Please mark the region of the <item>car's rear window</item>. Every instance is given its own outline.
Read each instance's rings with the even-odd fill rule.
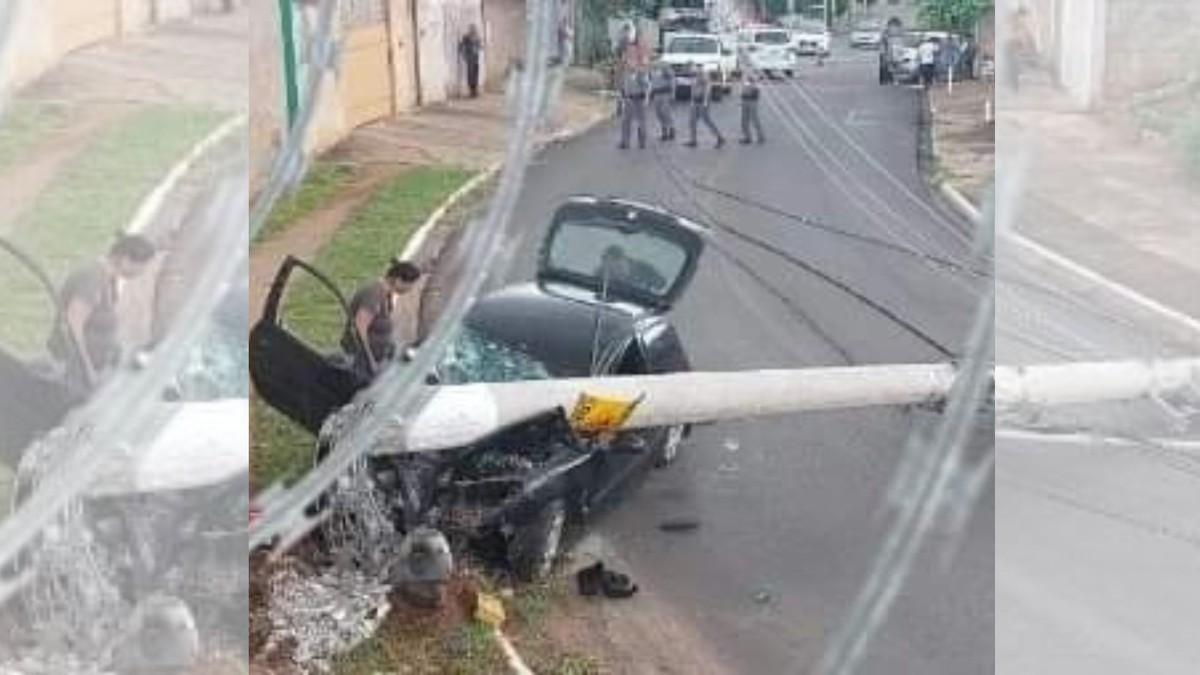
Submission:
[[[781,45],[789,43],[789,36],[787,32],[781,31],[765,31],[756,33],[754,42],[761,44]]]
[[[655,296],[666,295],[687,265],[687,253],[678,243],[646,231],[622,231],[619,224],[600,219],[565,221],[560,225],[549,251],[548,263],[551,268],[562,272],[614,283],[622,282]],[[611,264],[615,257],[617,264]]]

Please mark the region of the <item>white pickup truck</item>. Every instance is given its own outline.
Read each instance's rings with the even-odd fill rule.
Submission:
[[[691,67],[700,66],[708,75],[712,85],[714,101],[731,91],[737,69],[737,53],[720,35],[708,33],[668,33],[663,36],[663,50],[660,57],[660,63],[670,66],[674,75],[676,98],[689,98],[694,80]]]

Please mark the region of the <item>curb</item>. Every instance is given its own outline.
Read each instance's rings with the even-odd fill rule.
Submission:
[[[436,258],[437,250],[423,250],[430,235],[441,223],[449,211],[470,196],[482,185],[495,176],[503,169],[504,161],[499,161],[492,164],[458,188],[441,203],[409,239],[398,257],[403,260],[410,260],[422,257]],[[573,130],[559,132],[546,139],[535,142],[531,155],[537,155],[550,146],[565,143],[589,132],[611,118],[606,113],[598,113],[579,127]]]
[[[1200,320],[1163,304],[1145,295],[1071,259],[1019,233],[1012,232],[1009,236],[1013,242],[1030,252],[1059,267],[1173,324],[1194,335],[1200,335]],[[936,184],[940,193],[956,211],[978,225],[983,218],[979,208],[946,180]]]
[[[1119,297],[1138,306],[1152,314],[1191,334],[1193,340],[1200,335],[1200,320],[1163,304],[1144,295],[1133,289],[1107,277],[1100,273],[1070,259],[1020,234],[1014,232],[1009,235],[1013,242],[1034,254]]]
[[[942,180],[935,184],[939,192],[955,211],[969,220],[973,224],[978,226],[982,223],[983,215],[979,208],[948,181]]]
[[[223,123],[204,138],[194,145],[187,155],[173,166],[167,174],[140,203],[137,211],[126,229],[127,233],[138,234],[147,228],[161,208],[166,197],[201,158],[212,148],[222,141],[230,134],[247,122],[248,118],[242,113]]]

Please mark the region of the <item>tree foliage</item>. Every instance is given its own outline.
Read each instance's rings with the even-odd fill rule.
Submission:
[[[993,2],[989,0],[922,0],[920,7],[920,15],[922,22],[927,24],[930,28],[963,33],[973,32],[977,22],[983,14],[993,7]]]

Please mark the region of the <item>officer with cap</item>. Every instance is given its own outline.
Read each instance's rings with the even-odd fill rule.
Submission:
[[[708,76],[699,64],[693,64],[694,81],[692,86],[689,125],[690,139],[685,145],[693,148],[697,146],[697,125],[701,120],[716,138],[715,148],[721,148],[725,141],[718,128],[711,118],[709,108],[711,100],[711,84]]]
[[[666,142],[675,140],[675,130],[671,104],[674,93],[674,79],[669,65],[664,64],[658,68],[651,82],[651,99],[661,130],[660,140]]]
[[[741,88],[741,125],[742,133],[741,144],[748,144],[752,142],[752,129],[757,135],[757,143],[762,144],[765,140],[759,113],[759,106],[760,90],[758,82],[759,76],[747,72],[743,77]]]
[[[650,93],[649,78],[643,67],[639,65],[631,70],[626,76],[622,85],[623,109],[620,149],[628,149],[632,128],[636,123],[639,148],[645,148],[646,142],[646,108]]]

